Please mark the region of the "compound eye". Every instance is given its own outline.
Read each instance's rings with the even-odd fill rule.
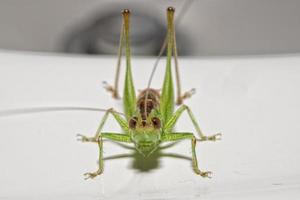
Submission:
[[[137,124],[137,119],[138,121],[137,117],[132,117],[129,121],[129,128],[131,129],[135,129]]]
[[[154,128],[158,129],[161,128],[161,122],[159,118],[155,117],[152,118],[152,123],[154,127]]]

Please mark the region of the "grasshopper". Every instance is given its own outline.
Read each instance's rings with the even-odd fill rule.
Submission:
[[[99,150],[99,155],[98,170],[90,173],[85,173],[86,179],[93,178],[103,173],[103,138],[117,142],[126,143],[133,143],[136,150],[145,157],[149,156],[153,152],[164,142],[173,142],[187,139],[191,141],[192,151],[192,165],[195,173],[203,177],[211,177],[211,171],[203,171],[199,169],[195,149],[197,141],[215,141],[220,139],[221,133],[209,136],[205,136],[202,132],[190,108],[183,104],[174,112],[175,102],[171,65],[172,53],[174,54],[176,71],[178,72],[177,54],[174,26],[174,14],[175,10],[173,7],[167,8],[167,35],[166,39],[167,45],[167,59],[165,75],[162,88],[161,93],[157,90],[148,87],[140,92],[136,97],[131,69],[131,60],[129,34],[130,11],[126,9],[122,11],[123,21],[120,37],[119,57],[115,82],[114,87],[106,85],[106,89],[112,92],[114,98],[118,98],[118,82],[120,62],[122,51],[122,47],[125,39],[126,68],[125,83],[123,96],[124,112],[125,116],[111,108],[107,110],[101,121],[94,137],[87,137],[83,135],[78,135],[81,142],[94,142],[98,144]],[[174,132],[174,126],[181,115],[186,110],[194,126],[199,138],[192,133],[188,132]],[[102,132],[102,128],[110,114],[113,116],[122,129],[123,133]],[[194,90],[192,90],[181,95],[179,90],[180,84],[178,73],[176,78],[177,84],[177,104],[182,104],[183,100],[191,96]]]

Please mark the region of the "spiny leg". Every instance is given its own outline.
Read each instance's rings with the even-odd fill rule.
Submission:
[[[199,136],[201,141],[213,141],[220,140],[221,138],[221,133],[219,133],[209,136],[205,136],[202,132],[199,125],[198,124],[192,112],[188,106],[184,105],[181,105],[167,122],[164,128],[165,128],[166,132],[167,131],[173,130],[172,129],[176,123],[178,119],[185,110],[187,111],[190,118]]]
[[[104,166],[103,157],[103,138],[106,138],[113,141],[118,142],[123,142],[130,143],[131,141],[129,135],[125,135],[120,133],[101,133],[98,138],[97,141],[99,149],[99,154],[98,169],[94,172],[90,172],[83,174],[86,176],[85,179],[89,179],[90,178],[92,179],[99,175],[101,175],[103,171]]]
[[[190,139],[191,140],[192,152],[192,164],[194,172],[199,175],[203,177],[206,177],[211,178],[211,176],[212,172],[208,171],[201,171],[198,166],[198,163],[195,149],[196,147],[196,142],[197,140],[193,134],[194,133],[169,133],[162,136],[162,142],[177,141],[186,139]]]

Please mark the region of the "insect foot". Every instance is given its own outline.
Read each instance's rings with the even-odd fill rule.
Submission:
[[[221,140],[222,133],[221,135],[221,133],[217,133],[217,134],[209,136],[202,136],[201,139],[197,140],[200,141],[214,141]]]
[[[83,142],[98,142],[98,140],[94,137],[87,137],[83,135],[79,134],[77,134],[77,140]]]
[[[187,91],[181,96],[177,98],[177,100],[176,104],[179,105],[183,104],[183,101],[188,98],[190,98],[196,93],[196,89],[194,88],[190,89],[192,90]]]
[[[120,99],[120,97],[117,90],[114,88],[116,87],[114,87],[106,82],[107,81],[103,81],[102,83],[104,88],[107,92],[111,93],[113,98],[118,99]]]
[[[221,135],[221,133],[217,133],[217,134],[210,136],[208,136],[208,140],[211,141],[221,140],[222,133]]]
[[[84,174],[85,178],[84,177],[85,180],[92,179],[93,179],[99,175],[101,175],[103,171],[102,170],[98,170],[98,171],[92,173],[90,172]]]
[[[194,168],[195,173],[198,175],[199,175],[204,178],[212,178],[212,172],[210,171],[203,171],[199,170],[196,166],[196,168]]]
[[[200,172],[199,175],[205,178],[212,178],[212,172],[208,171],[204,172]]]

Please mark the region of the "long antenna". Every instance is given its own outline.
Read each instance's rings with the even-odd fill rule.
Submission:
[[[14,109],[0,110],[0,118],[3,117],[7,117],[25,114],[31,114],[48,112],[67,111],[89,111],[102,112],[106,112],[109,110],[107,109],[98,108],[90,107],[70,106],[46,106],[44,107],[33,107]],[[120,112],[116,112],[119,114],[125,116],[125,114]]]

